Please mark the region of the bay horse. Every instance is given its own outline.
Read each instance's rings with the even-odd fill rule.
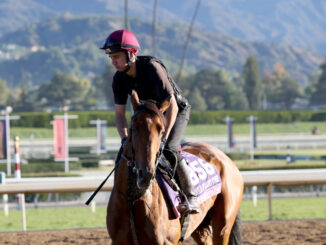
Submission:
[[[157,159],[165,121],[163,114],[170,103],[164,102],[159,109],[155,104],[148,102],[140,103],[137,93],[133,91],[130,98],[134,113],[131,119],[130,132],[115,174],[115,181],[107,208],[107,229],[113,245],[130,245],[178,244],[181,232],[181,223],[179,219],[173,217],[171,209],[155,178],[155,173],[157,165]],[[185,238],[192,236],[197,244],[241,244],[239,209],[242,198],[243,188],[243,179],[238,169],[229,157],[215,147],[202,143],[185,143],[182,150],[198,156],[213,165],[220,175],[222,184],[221,193],[210,198],[201,204],[199,213],[190,215],[188,228],[185,234]]]

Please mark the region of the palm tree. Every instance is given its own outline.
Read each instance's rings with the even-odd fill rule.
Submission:
[[[177,77],[177,82],[179,81],[182,71],[184,65],[184,61],[185,59],[188,46],[192,31],[193,26],[198,12],[200,7],[201,0],[198,0],[197,3],[193,17],[190,24],[188,32],[187,37],[183,51],[183,53],[180,66]]]
[[[157,5],[157,0],[154,0],[153,11],[152,28],[152,51],[154,57],[156,53],[156,21]]]
[[[126,30],[130,30],[129,22],[128,17],[128,0],[125,0],[125,28]]]

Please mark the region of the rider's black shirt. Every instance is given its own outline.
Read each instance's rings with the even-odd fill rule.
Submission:
[[[154,59],[147,56],[138,56],[136,60],[136,78],[129,77],[126,73],[117,71],[114,76],[113,79],[112,87],[114,95],[115,104],[125,105],[128,98],[128,94],[130,95],[133,89],[137,92],[140,100],[153,100],[160,104],[165,100],[169,100],[174,93],[174,91],[168,78],[167,71],[163,68],[161,64]]]

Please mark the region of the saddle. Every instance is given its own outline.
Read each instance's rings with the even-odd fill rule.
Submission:
[[[220,193],[221,191],[221,179],[219,174],[214,166],[200,158],[194,155],[187,152],[181,152],[181,154],[188,163],[188,173],[191,177],[192,182],[194,190],[197,196],[197,199],[200,204],[209,198]],[[162,191],[166,197],[171,207],[175,218],[181,218],[181,215],[178,210],[178,207],[186,197],[183,192],[180,188],[174,176],[173,170],[164,157],[162,157],[157,169],[156,176],[157,181]]]

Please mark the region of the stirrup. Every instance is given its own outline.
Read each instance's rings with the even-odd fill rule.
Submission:
[[[195,214],[200,212],[200,209],[198,205],[189,205],[191,204],[187,201],[184,201],[184,202],[180,204],[177,208],[179,212],[183,215],[184,214]]]

